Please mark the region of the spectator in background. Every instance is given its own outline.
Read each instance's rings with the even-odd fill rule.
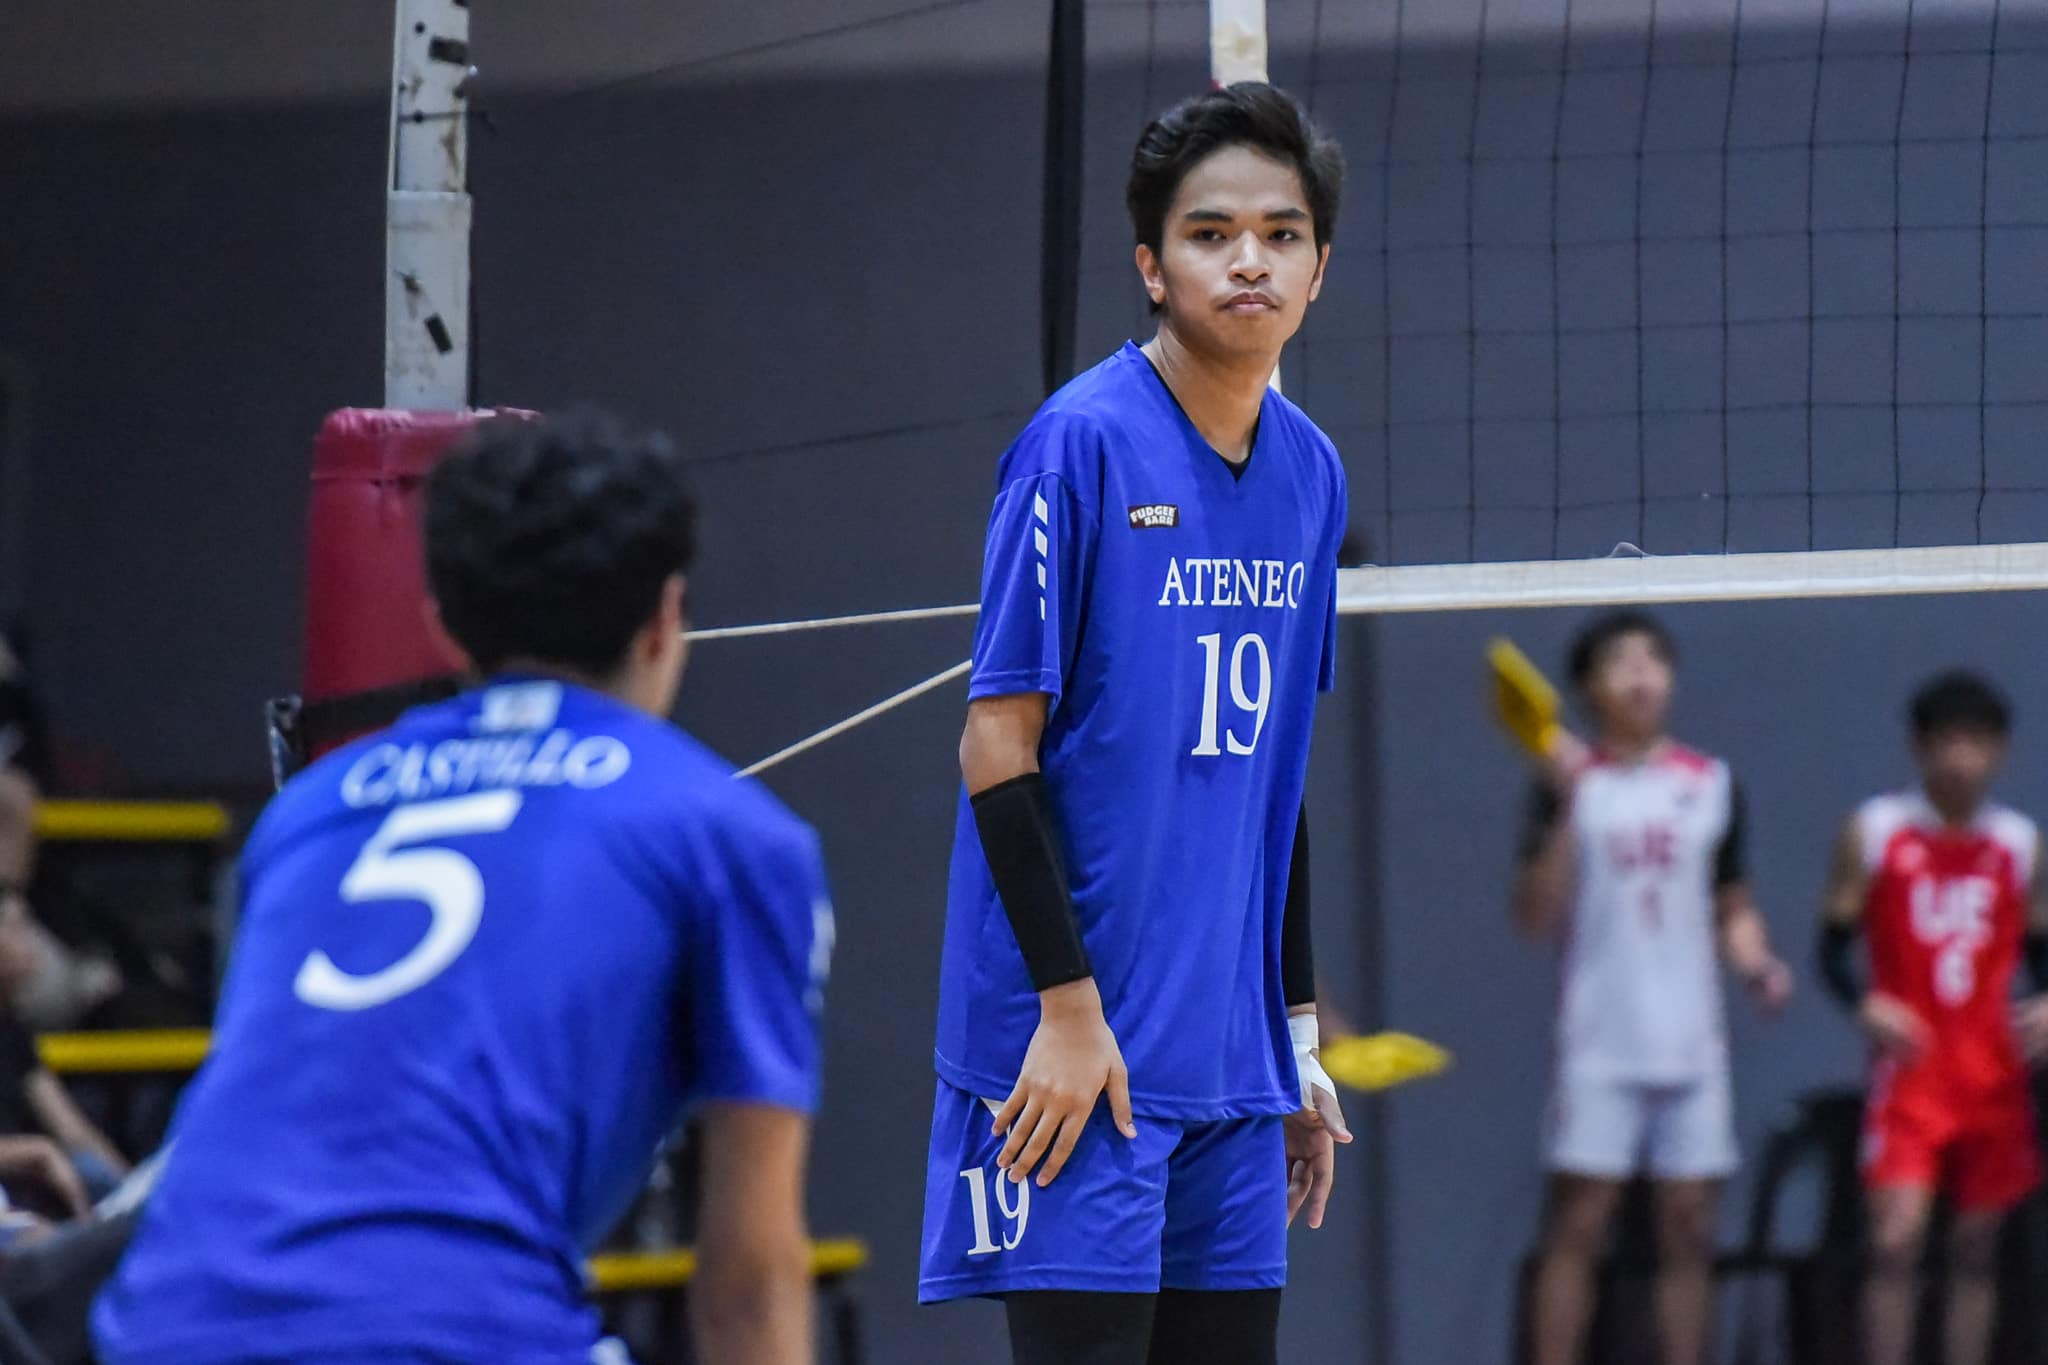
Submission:
[[[0,895],[27,896],[34,881],[38,848],[34,820],[36,804],[51,783],[51,753],[40,700],[27,671],[19,629],[0,628]],[[103,957],[77,954],[31,914],[26,916],[26,931],[33,945],[33,965],[26,978],[7,984],[8,1008],[17,1019],[46,1028],[68,1027],[122,988],[121,972]]]
[[[76,978],[82,965],[32,917],[27,897],[36,862],[35,807],[50,779],[50,751],[41,706],[25,670],[18,631],[0,628],[0,1186],[40,1191],[42,1200],[29,1199],[65,1216],[87,1212],[89,1199],[111,1189],[128,1171],[128,1163],[76,1106],[55,1076],[41,1065],[32,1036],[16,1014],[24,994],[53,978]],[[102,976],[112,969],[97,963]]]
[[[39,706],[28,685],[18,650],[18,640],[14,633],[0,628],[0,896],[12,888],[24,893],[33,875],[35,854],[34,809],[42,787],[48,782],[48,746]]]
[[[36,972],[40,958],[25,897],[0,892],[0,1182],[11,1202],[55,1217],[88,1216],[92,1202],[111,1190],[130,1170],[126,1159],[75,1104],[57,1077],[42,1065],[34,1038],[11,1010],[12,993]]]
[[[90,1365],[87,1322],[90,1302],[123,1253],[155,1171],[140,1173],[97,1210],[87,1202],[97,1194],[79,1168],[98,1165],[109,1184],[127,1164],[73,1104],[55,1077],[40,1064],[33,1039],[10,1008],[14,989],[35,974],[40,958],[25,898],[17,890],[0,891],[0,1360],[10,1365]],[[76,1146],[82,1154],[76,1163],[64,1148]]]
[[[28,682],[19,627],[0,627],[0,771],[9,771],[37,786],[47,786],[50,779],[50,751],[40,703]]]

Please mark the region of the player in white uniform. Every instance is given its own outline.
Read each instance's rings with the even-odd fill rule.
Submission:
[[[1780,1009],[1791,992],[1792,974],[1774,953],[1747,884],[1741,794],[1724,763],[1676,744],[1664,731],[1676,679],[1673,642],[1657,621],[1638,612],[1616,612],[1594,621],[1573,644],[1569,674],[1598,731],[1593,749],[1565,733],[1551,747],[1535,789],[1512,902],[1515,922],[1534,937],[1564,936],[1556,1076],[1548,1133],[1549,1202],[1531,1323],[1533,1365],[1577,1365],[1592,1304],[1595,1269],[1624,1182],[1643,1172],[1657,1181],[1659,1260],[1657,1312],[1665,1365],[1701,1365],[1705,1354],[1718,1185],[1738,1165],[1716,950],[1766,1012]]]

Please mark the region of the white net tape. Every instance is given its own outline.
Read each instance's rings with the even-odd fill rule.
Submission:
[[[1429,565],[1339,570],[1338,611],[1345,614],[1909,595],[2048,589],[2048,543],[1653,557],[1624,546],[1605,559]]]
[[[1345,615],[1441,611],[1883,596],[2048,589],[2048,542],[1971,546],[1654,557],[1624,545],[1604,559],[1350,568],[1338,571],[1337,611]],[[690,632],[693,641],[804,633],[841,627],[974,616],[979,606],[973,603],[808,619]],[[741,775],[761,773],[963,676],[971,664],[964,660],[748,766]]]

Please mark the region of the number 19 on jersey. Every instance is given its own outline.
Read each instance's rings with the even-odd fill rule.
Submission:
[[[1230,651],[1229,680],[1231,699],[1237,711],[1251,718],[1249,738],[1240,738],[1237,719],[1225,726],[1219,717],[1223,661],[1223,636],[1217,632],[1197,638],[1204,660],[1204,693],[1198,740],[1191,752],[1192,756],[1249,755],[1254,752],[1268,714],[1272,693],[1273,672],[1269,649],[1260,634],[1252,632],[1239,637]],[[1247,686],[1255,675],[1256,686]]]

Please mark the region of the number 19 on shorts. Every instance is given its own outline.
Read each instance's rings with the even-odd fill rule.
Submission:
[[[990,1202],[987,1186],[991,1182],[989,1173],[981,1168],[968,1168],[960,1172],[960,1177],[967,1182],[975,1237],[968,1256],[984,1256],[1015,1249],[1023,1239],[1029,1220],[1031,1188],[1029,1182],[1013,1182],[1001,1168],[994,1171],[995,1201],[1006,1223],[1000,1245],[996,1242],[990,1215]]]
[[[1236,713],[1226,722],[1219,716],[1224,662],[1223,636],[1217,632],[1196,638],[1203,655],[1204,679],[1203,705],[1197,742],[1191,752],[1192,756],[1247,755],[1253,754],[1269,710],[1272,692],[1272,665],[1268,647],[1260,634],[1254,632],[1239,636],[1229,652],[1229,691]],[[1248,723],[1249,737],[1240,737],[1240,728]]]

